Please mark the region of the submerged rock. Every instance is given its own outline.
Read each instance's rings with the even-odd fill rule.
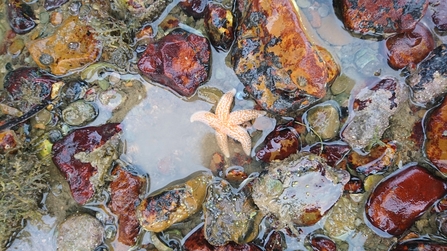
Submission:
[[[210,185],[207,192],[207,196],[203,207],[205,219],[204,234],[207,241],[214,246],[222,246],[232,241],[239,244],[247,243],[254,239],[258,234],[258,228],[263,216],[255,206],[252,199],[245,194],[243,190],[237,190],[230,185],[226,180],[218,180]]]
[[[88,200],[92,198],[97,188],[104,185],[104,176],[111,167],[111,162],[117,158],[117,145],[120,139],[116,138],[112,141],[108,141],[122,130],[119,124],[107,124],[97,127],[87,127],[75,130],[54,144],[52,148],[53,162],[63,174],[68,181],[72,195],[76,202],[84,205]]]
[[[15,33],[20,34],[24,34],[30,32],[36,25],[36,21],[35,23],[36,18],[33,10],[30,6],[21,0],[7,0],[7,4],[6,8],[7,18],[11,27]]]
[[[228,51],[234,40],[235,21],[236,21],[230,9],[225,9],[222,5],[214,3],[209,3],[206,10],[204,20],[206,29],[211,43],[217,50]]]
[[[52,73],[56,75],[63,75],[86,66],[96,61],[99,57],[102,50],[102,44],[95,36],[95,30],[91,27],[81,22],[76,15],[66,19],[64,22],[55,32],[52,36],[30,41],[27,45],[27,47],[33,59],[38,66],[43,69],[50,68]]]
[[[170,186],[149,196],[140,203],[137,208],[137,216],[142,227],[147,231],[160,232],[168,228],[173,224],[184,220],[200,210],[206,194],[206,188],[211,179],[210,175],[206,173],[200,173],[181,184]]]
[[[427,0],[407,0],[397,1],[379,0],[374,2],[367,0],[342,0],[342,20],[346,28],[357,33],[366,34],[382,35],[400,33],[412,30],[419,21],[425,14],[427,10],[429,1]]]
[[[424,168],[417,165],[412,165],[396,172],[380,182],[372,192],[366,203],[365,210],[365,214],[368,221],[377,229],[379,234],[383,234],[380,231],[390,235],[399,235],[405,232],[416,220],[420,216],[437,200],[441,198],[447,191],[447,185],[445,182],[431,174]]]
[[[293,224],[300,226],[308,226],[313,225],[319,221],[325,214],[337,201],[343,193],[344,186],[349,180],[349,173],[343,170],[335,169],[327,165],[323,159],[313,154],[294,155],[280,162],[273,163],[268,167],[268,171],[260,175],[258,179],[254,181],[253,188],[253,199],[256,204],[264,214],[271,214],[277,221],[279,227],[284,227],[288,226],[294,229]]]
[[[425,130],[426,134],[425,151],[427,157],[436,167],[442,173],[447,176],[447,125],[447,98],[445,98],[441,105],[433,110],[428,117],[428,121]]]
[[[76,126],[81,126],[86,125],[91,122],[96,118],[98,114],[98,110],[96,106],[83,100],[78,100],[68,105],[62,112],[62,117],[65,123],[69,125]]]
[[[447,2],[445,1],[440,0],[438,1],[433,1],[432,5],[434,5],[433,7],[434,11],[432,15],[432,18],[433,22],[438,30],[443,31],[447,31]]]
[[[436,48],[418,65],[417,70],[407,77],[406,82],[410,87],[412,91],[412,100],[419,105],[426,106],[431,103],[433,103],[447,92],[447,64],[445,63],[447,60],[447,45],[443,44]]]
[[[239,6],[243,16],[237,31],[237,39],[231,53],[231,57],[235,73],[260,106],[267,111],[283,114],[289,111],[307,107],[323,97],[326,93],[326,88],[335,78],[339,73],[339,69],[329,52],[314,43],[307,34],[301,20],[301,16],[292,0],[273,1],[269,0],[255,0],[244,6]]]
[[[368,155],[362,155],[354,151],[348,155],[348,162],[351,168],[356,170],[356,172],[366,175],[381,173],[385,171],[389,167],[393,164],[397,148],[396,142],[388,142],[387,144],[379,145],[372,148]]]
[[[57,250],[62,251],[89,251],[93,250],[103,242],[104,234],[104,228],[101,223],[95,218],[87,214],[83,214],[79,215],[73,215],[68,218],[62,223],[58,226],[57,231]]]
[[[348,143],[355,151],[368,151],[370,146],[371,147],[380,140],[384,132],[389,127],[389,120],[400,108],[400,104],[406,100],[407,96],[407,91],[395,78],[386,78],[378,81],[371,82],[369,86],[363,88],[355,95],[350,97],[354,99],[350,106],[350,115],[341,134],[342,140]]]
[[[138,67],[140,71],[154,81],[170,88],[174,91],[183,96],[189,97],[194,94],[197,88],[206,81],[208,80],[210,67],[210,54],[211,52],[209,44],[206,38],[196,35],[180,29],[177,29],[167,35],[157,42],[148,45],[145,51],[138,62]]]
[[[316,134],[319,138],[325,141],[336,137],[338,134],[340,126],[340,112],[338,104],[334,101],[328,101],[321,104],[315,106],[311,108],[305,113],[304,117],[304,121],[306,121],[306,125],[312,129],[312,132]]]
[[[404,251],[408,250],[429,251],[440,251],[447,250],[447,244],[424,238],[419,238],[421,239],[412,239],[403,241],[398,243],[388,250],[391,251]]]

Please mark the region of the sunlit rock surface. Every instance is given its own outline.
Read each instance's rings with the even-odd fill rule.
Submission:
[[[57,250],[62,251],[71,251],[75,250],[82,251],[88,251],[93,250],[103,242],[104,234],[104,228],[99,220],[94,217],[87,214],[81,214],[79,215],[73,215],[68,218],[62,223],[58,226],[57,233]]]
[[[383,173],[386,169],[392,165],[396,154],[397,146],[395,142],[389,142],[382,145],[378,145],[372,148],[368,155],[362,155],[354,151],[350,152],[348,156],[348,161],[350,168],[355,169],[357,173],[360,173],[366,175],[381,173]]]
[[[160,40],[154,43],[149,44],[145,51],[142,55],[138,62],[138,67],[141,72],[153,81],[161,84],[170,88],[179,94],[188,97],[194,94],[197,88],[209,79],[210,59],[210,46],[208,40],[204,37],[199,36],[180,29],[177,29],[165,36]]]
[[[447,46],[444,43],[436,48],[418,65],[417,70],[407,77],[406,82],[410,87],[412,91],[412,100],[419,105],[426,106],[433,103],[447,92],[447,64],[445,63],[447,59]]]
[[[66,19],[58,28],[52,36],[46,37],[31,41],[26,45],[34,61],[40,68],[45,69],[49,68],[54,75],[63,75],[86,66],[96,61],[99,57],[102,49],[102,45],[100,41],[95,38],[95,30],[74,16]]]
[[[206,29],[210,40],[212,45],[218,50],[227,51],[230,47],[234,41],[235,18],[233,14],[230,9],[227,9],[222,5],[216,3],[210,2],[207,7],[205,14],[204,20]]]
[[[335,204],[342,194],[344,186],[349,180],[349,173],[343,170],[333,168],[327,165],[323,159],[313,154],[299,155],[294,155],[280,162],[274,162],[268,167],[268,171],[262,174],[253,184],[253,199],[256,204],[264,214],[270,214],[277,219],[278,226],[284,227],[289,226],[293,228],[293,224],[300,226],[308,226],[313,225],[318,222],[331,207]]]
[[[374,34],[379,35],[399,33],[412,30],[418,22],[426,13],[429,1],[427,0],[406,0],[396,1],[380,0],[376,1],[362,0],[342,0],[342,18],[346,28],[357,33],[366,34]]]
[[[447,175],[447,114],[447,98],[445,98],[441,105],[433,110],[428,117],[428,121],[425,129],[426,135],[425,150],[427,158],[445,175]]]
[[[338,66],[328,51],[313,42],[311,38],[307,35],[301,19],[302,17],[293,1],[289,0],[274,1],[270,0],[255,0],[248,3],[242,1],[238,7],[243,17],[238,28],[236,41],[231,52],[231,57],[235,73],[248,91],[262,108],[268,111],[282,114],[293,109],[305,108],[323,97],[326,93],[326,86],[332,82],[339,73]]]
[[[397,171],[378,184],[372,192],[366,203],[365,210],[365,214],[367,219],[378,232],[380,234],[399,235],[405,232],[416,220],[420,216],[437,200],[441,198],[447,191],[447,186],[445,182],[431,174],[423,167],[417,165],[413,165]]]

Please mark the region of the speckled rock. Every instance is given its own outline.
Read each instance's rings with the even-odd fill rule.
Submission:
[[[117,7],[114,13],[115,14],[124,19],[133,18],[137,19],[143,22],[152,22],[159,18],[168,5],[173,2],[170,0],[113,0]]]
[[[68,218],[62,223],[58,226],[57,231],[57,251],[89,251],[93,250],[103,242],[104,234],[104,228],[100,222],[95,218],[87,214],[83,214],[79,215],[73,215]]]
[[[170,186],[164,189],[155,192],[141,202],[137,207],[137,216],[141,226],[148,231],[159,232],[165,230],[173,224],[184,220],[200,210],[206,194],[206,188],[212,177],[206,173],[198,173],[188,178],[188,180],[178,182],[184,182],[177,185]]]
[[[397,1],[379,0],[374,2],[367,0],[342,0],[342,20],[346,28],[357,33],[366,34],[372,34],[379,35],[400,33],[412,30],[418,22],[425,14],[427,10],[429,1],[427,0],[405,0]]]
[[[356,170],[356,172],[366,175],[382,173],[389,167],[393,164],[397,148],[396,142],[388,142],[388,143],[376,146],[372,148],[368,155],[362,155],[354,151],[350,152],[348,156],[348,162],[351,168]]]
[[[49,68],[54,75],[63,75],[86,66],[96,61],[99,57],[102,49],[102,45],[100,41],[95,38],[95,30],[91,27],[80,21],[75,15],[66,19],[58,28],[52,36],[30,41],[26,45],[33,59],[38,66],[43,69]]]
[[[350,114],[347,122],[346,122],[341,134],[342,140],[348,143],[355,151],[369,151],[365,148],[371,147],[381,138],[384,132],[389,125],[389,119],[398,111],[401,103],[407,99],[407,91],[403,85],[393,78],[386,78],[379,80],[372,80],[367,86],[363,88],[356,94],[351,96],[354,100],[350,105]]]
[[[365,210],[366,219],[368,220],[379,234],[386,235],[399,235],[405,232],[416,220],[420,216],[437,200],[441,198],[447,191],[447,185],[445,182],[431,174],[424,168],[414,164],[397,171],[383,180],[375,187],[366,203]]]
[[[243,1],[246,5],[240,3],[239,8],[243,16],[237,31],[237,38],[231,52],[231,57],[235,73],[259,105],[264,109],[271,112],[283,114],[291,110],[305,108],[322,98],[325,94],[327,85],[331,83],[339,73],[339,68],[328,51],[314,43],[311,38],[307,35],[296,6],[291,0],[254,0],[249,4]]]
[[[335,204],[342,194],[344,185],[349,181],[349,173],[343,170],[335,169],[327,165],[323,159],[313,154],[300,154],[293,155],[283,161],[271,163],[267,171],[254,181],[253,186],[253,192],[252,196],[255,203],[264,214],[268,214],[276,218],[278,227],[290,227],[294,229],[294,224],[298,226],[308,226],[313,225],[319,221],[331,207]]]
[[[447,175],[447,110],[447,98],[445,98],[441,105],[433,110],[428,117],[428,121],[425,129],[426,135],[425,150],[427,158],[445,175]]]
[[[447,59],[447,45],[443,44],[434,49],[418,66],[416,71],[406,78],[406,82],[410,87],[412,91],[412,99],[417,105],[426,106],[432,103],[447,93],[447,64],[445,63]]]
[[[398,243],[388,250],[391,251],[408,251],[412,250],[423,251],[440,251],[447,250],[447,244],[424,238],[418,238],[420,239],[415,239],[405,240],[403,241]]]
[[[230,185],[226,180],[217,180],[209,186],[206,199],[203,205],[205,219],[204,230],[204,234],[207,241],[214,246],[222,246],[227,244],[231,241],[240,244],[248,243],[258,235],[258,228],[263,216],[254,204],[252,199],[246,195],[243,190],[237,190]]]
[[[152,80],[163,85],[168,87],[180,95],[188,97],[194,94],[197,88],[206,81],[208,80],[210,67],[210,46],[206,38],[190,33],[180,29],[177,29],[167,35],[157,42],[149,44],[145,51],[142,55],[138,62],[138,67],[141,72]]]
[[[340,127],[340,111],[338,105],[335,101],[328,101],[321,104],[315,106],[311,108],[305,113],[304,118],[308,126],[312,129],[312,133],[316,134],[323,140],[329,140],[335,138],[338,134]]]
[[[10,26],[16,34],[24,34],[30,32],[37,25],[35,21],[33,21],[37,19],[32,8],[21,0],[7,0],[6,10],[7,18]]]
[[[437,29],[441,31],[447,31],[447,1],[437,0],[432,3],[434,11],[432,15],[432,19]]]
[[[210,2],[207,7],[205,14],[204,20],[206,29],[211,43],[217,50],[222,51],[228,51],[234,40],[235,26],[235,19],[231,11],[231,9],[227,9],[223,6],[219,4]]]
[[[81,126],[86,125],[91,122],[97,117],[98,113],[98,109],[94,104],[86,102],[83,100],[78,100],[68,105],[62,112],[62,117],[65,123],[69,125],[76,126]]]

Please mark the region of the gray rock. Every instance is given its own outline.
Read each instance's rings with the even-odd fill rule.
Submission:
[[[100,222],[95,218],[87,214],[82,214],[80,215],[73,215],[68,218],[58,226],[57,231],[57,251],[92,251],[103,242],[104,228]]]

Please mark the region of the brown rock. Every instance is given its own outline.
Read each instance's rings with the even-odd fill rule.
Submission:
[[[80,22],[78,18],[73,16],[66,20],[55,32],[52,36],[36,40],[31,41],[26,45],[33,59],[39,67],[44,69],[48,67],[50,68],[52,73],[56,75],[63,75],[95,62],[99,58],[102,48],[101,42],[95,38],[95,31],[91,27]]]
[[[426,129],[426,136],[425,149],[427,157],[443,174],[447,175],[447,110],[447,98],[445,98],[442,104],[430,113],[432,114],[429,117]]]
[[[212,44],[217,50],[221,50],[226,51],[230,48],[234,40],[234,33],[235,19],[232,14],[231,10],[224,8],[222,5],[214,3],[209,3],[207,10],[205,14],[204,20],[208,35]]]
[[[147,76],[152,80],[170,88],[174,91],[183,96],[189,97],[195,93],[196,89],[208,79],[210,66],[210,47],[206,38],[190,33],[178,28],[155,43],[149,44],[147,48],[141,57],[138,62],[138,67],[143,74]]]

